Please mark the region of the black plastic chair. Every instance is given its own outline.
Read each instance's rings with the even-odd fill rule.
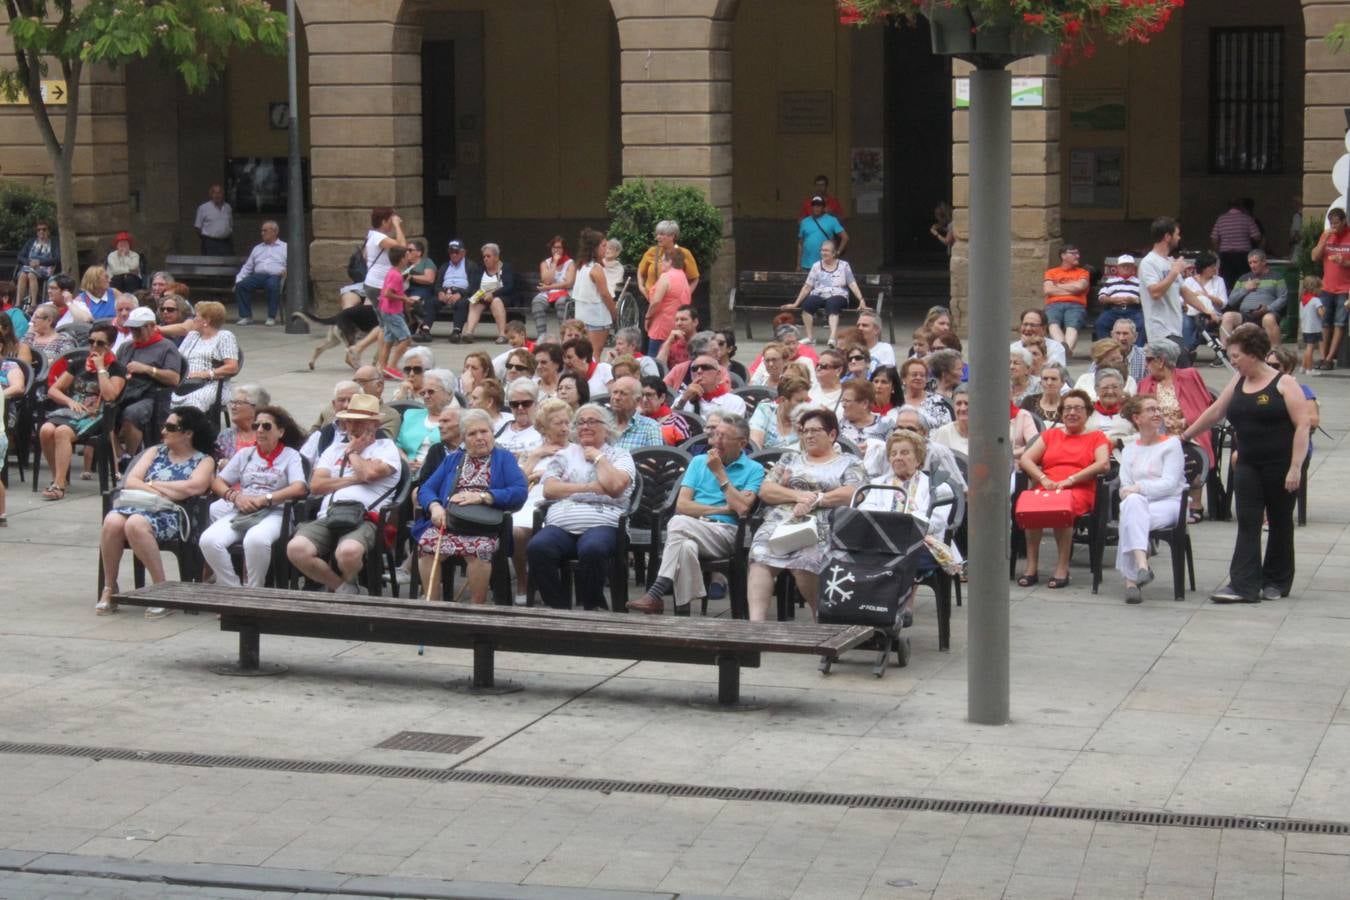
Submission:
[[[706,427],[705,419],[699,415],[688,411],[675,409],[677,410],[672,410],[673,414],[682,418],[686,423],[689,435],[692,436],[705,433]]]
[[[950,623],[953,594],[961,589],[959,579],[938,566],[916,578],[916,586],[926,587],[933,591],[937,614],[939,651],[950,650]],[[934,498],[930,505],[929,513],[930,519],[934,511],[945,506],[950,508],[948,525],[942,537],[943,542],[951,544],[957,531],[965,526],[966,508],[965,493],[956,485],[950,484],[939,475],[930,482],[930,495]],[[951,488],[951,497],[941,500],[935,499],[938,488],[944,484]]]
[[[289,561],[286,555],[286,546],[292,535],[290,524],[294,520],[296,508],[311,499],[307,496],[284,502],[282,506],[282,527],[277,540],[273,543],[268,571],[263,584],[268,587],[286,588],[291,586],[292,578]],[[236,571],[242,575],[244,568],[242,533],[230,548],[230,555]],[[302,456],[301,462],[307,485],[312,475],[312,467],[310,461]]]
[[[753,413],[761,402],[772,402],[776,395],[775,390],[761,386],[748,386],[737,389],[733,392],[745,401],[747,406],[747,417]]]
[[[1117,475],[1114,462],[1110,471],[1097,476],[1095,483],[1096,497],[1092,511],[1076,519],[1073,526],[1073,537],[1070,549],[1071,554],[1074,546],[1086,545],[1089,552],[1089,565],[1092,576],[1092,593],[1097,594],[1103,575],[1103,561],[1112,496]],[[1026,533],[1016,525],[1015,512],[1018,497],[1029,485],[1025,473],[1019,471],[1016,476],[1011,508],[1015,516],[1011,526],[1011,536],[1009,560],[1010,579],[1016,579],[1018,558],[1026,556]]]
[[[24,376],[24,389],[22,394],[7,401],[4,407],[4,421],[0,423],[8,437],[8,443],[14,454],[21,481],[26,479],[25,469],[33,428],[32,424],[38,389],[38,382],[34,373],[34,367],[17,357],[5,357],[4,362],[15,364]],[[0,478],[7,487],[9,483],[9,450],[0,462]]]
[[[627,593],[628,523],[633,514],[640,508],[644,491],[642,472],[637,470],[633,491],[627,508],[621,515],[617,524],[616,546],[609,573],[609,584],[611,596],[610,609],[616,612],[627,612]],[[563,584],[569,607],[574,607],[573,575],[577,561],[573,558],[562,560]],[[544,527],[546,514],[551,503],[542,503],[535,509],[533,533],[537,534]],[[527,578],[527,602],[533,605],[536,592],[532,571]],[[586,609],[604,608],[602,596],[597,605]]]
[[[643,480],[643,498],[638,508],[633,511],[628,524],[628,543],[633,556],[636,584],[646,587],[648,569],[647,562],[650,557],[650,569],[654,572],[659,568],[664,540],[664,529],[670,518],[663,513],[668,507],[672,508],[678,496],[684,475],[691,461],[691,455],[681,449],[661,447],[648,447],[632,451],[634,463]]]
[[[700,433],[691,436],[675,448],[691,457],[705,454],[709,446],[709,435],[706,433]]]
[[[1177,522],[1172,527],[1149,530],[1150,543],[1166,542],[1170,548],[1174,599],[1181,602],[1185,599],[1185,576],[1189,575],[1190,591],[1196,590],[1193,556],[1187,517],[1189,509],[1189,489],[1182,492]],[[1192,489],[1205,484],[1208,478],[1210,466],[1203,448],[1192,442],[1183,443],[1185,477],[1188,488]]]
[[[116,407],[114,402],[104,402],[100,411],[101,425],[97,428],[75,439],[74,448],[94,447],[93,463],[98,476],[100,493],[106,493],[113,488],[111,446],[109,437],[115,425]],[[40,473],[42,460],[41,448],[38,434],[46,419],[46,415],[52,407],[49,400],[45,399],[40,403],[35,405],[31,428],[32,461],[33,473],[31,491],[35,493],[39,490]],[[63,356],[68,369],[84,365],[90,351],[86,348],[70,351]],[[73,472],[74,460],[73,453],[71,467]]]
[[[376,523],[377,533],[375,551],[366,554],[362,576],[370,596],[382,596],[384,567],[389,576],[391,596],[399,598],[398,565],[396,557],[397,542],[391,543],[386,540],[386,528],[392,512],[402,508],[407,502],[411,493],[413,481],[410,467],[406,459],[401,459],[398,485],[390,501],[378,511]]]

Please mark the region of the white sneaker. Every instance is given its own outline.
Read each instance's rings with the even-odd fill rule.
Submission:
[[[357,595],[359,596],[361,592],[359,586],[354,582],[348,581],[343,583],[335,590],[335,594]]]
[[[264,325],[267,327],[272,327],[276,325],[276,320],[272,318],[265,319]]]
[[[252,320],[247,317],[242,317],[235,322],[236,326],[246,326],[252,324]]]
[[[518,594],[514,596],[514,605],[519,606],[526,606],[528,601],[527,595],[523,594]]]
[[[161,607],[150,607],[145,610],[144,617],[147,619],[154,619],[163,618],[172,614],[172,611]]]

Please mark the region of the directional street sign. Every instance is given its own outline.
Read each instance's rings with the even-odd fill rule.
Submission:
[[[49,105],[67,105],[67,88],[65,79],[43,79],[41,83],[42,99]],[[0,105],[27,105],[27,95],[21,92],[17,98],[12,101],[0,93]]]

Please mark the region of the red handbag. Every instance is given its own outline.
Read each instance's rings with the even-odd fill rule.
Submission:
[[[1060,528],[1071,527],[1074,522],[1073,499],[1071,491],[1035,489],[1023,491],[1019,496],[1014,515],[1016,524],[1021,528]]]

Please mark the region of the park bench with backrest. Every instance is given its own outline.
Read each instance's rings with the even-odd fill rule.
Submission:
[[[219,614],[222,630],[239,633],[239,673],[265,673],[260,663],[259,642],[261,634],[474,649],[473,688],[494,689],[494,659],[496,651],[714,665],[719,669],[718,703],[729,706],[739,703],[740,668],[759,666],[762,653],[792,653],[832,659],[872,638],[872,629],[858,626],[757,623],[720,619],[631,616],[554,609],[464,605],[366,597],[338,600],[326,593],[166,582],[115,596],[118,605],[156,607]]]
[[[235,255],[224,256],[182,255],[169,254],[165,260],[165,267],[181,282],[189,285],[194,291],[194,299],[201,299],[206,295],[222,295],[233,296],[235,279],[246,258]]]
[[[728,301],[728,307],[734,316],[741,314],[745,324],[747,339],[753,339],[752,320],[756,313],[779,314],[782,306],[793,302],[800,291],[808,273],[804,271],[788,272],[754,271],[742,271]],[[885,313],[886,300],[893,296],[893,277],[889,274],[855,274],[858,285],[869,307],[879,315],[889,330],[890,342],[895,343],[894,320]],[[845,311],[856,315],[858,309],[850,309]]]

